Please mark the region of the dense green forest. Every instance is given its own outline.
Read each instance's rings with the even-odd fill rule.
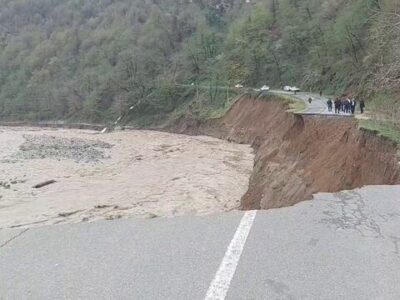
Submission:
[[[184,109],[199,110],[216,110],[227,105],[233,95],[231,90],[219,87],[231,87],[238,83],[251,87],[266,84],[276,87],[286,84],[338,94],[350,92],[362,96],[389,118],[398,118],[399,114],[397,102],[400,86],[400,6],[396,0],[86,0],[0,0],[0,119],[21,119],[42,120],[51,119],[99,121],[111,120],[134,105],[131,118],[161,117]]]

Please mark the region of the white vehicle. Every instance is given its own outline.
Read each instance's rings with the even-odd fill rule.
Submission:
[[[262,91],[269,91],[270,89],[270,87],[266,85],[263,86],[259,89]]]
[[[239,84],[237,84],[236,83],[235,88],[243,88],[243,85]]]
[[[285,91],[291,91],[291,86],[284,86],[283,89]]]
[[[283,89],[284,91],[293,92],[299,92],[301,91],[300,88],[293,86],[284,86]]]
[[[294,92],[299,92],[302,90],[300,88],[293,86],[295,87],[291,87],[291,91]]]

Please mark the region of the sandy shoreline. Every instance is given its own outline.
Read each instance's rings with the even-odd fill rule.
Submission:
[[[251,148],[247,145],[239,145],[208,137],[194,137],[150,131],[135,131],[117,132],[101,135],[94,131],[76,130],[21,128],[0,127],[0,228],[44,225],[119,218],[129,216],[152,217],[168,217],[189,214],[204,214],[231,210],[237,208],[241,197],[247,190],[249,177],[253,166],[253,156]],[[47,180],[56,180],[56,183],[34,190],[34,185]]]

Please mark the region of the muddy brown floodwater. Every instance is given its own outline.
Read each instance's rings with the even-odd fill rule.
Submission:
[[[83,222],[99,219],[113,219],[130,216],[151,217],[168,217],[189,214],[207,214],[239,208],[241,197],[247,190],[254,159],[252,149],[247,145],[240,145],[209,137],[195,137],[150,131],[130,131],[101,134],[93,131],[52,129],[18,128],[0,128],[0,228]],[[48,180],[55,180],[56,182],[38,189],[32,187]]]

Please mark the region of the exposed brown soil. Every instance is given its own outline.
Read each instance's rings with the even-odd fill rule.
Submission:
[[[301,201],[311,199],[313,194],[319,192],[335,192],[346,189],[351,189],[367,185],[400,184],[400,167],[397,146],[391,142],[359,128],[356,120],[349,118],[314,116],[302,116],[287,112],[287,105],[281,101],[272,99],[267,101],[243,97],[236,102],[223,118],[214,120],[200,121],[190,115],[181,119],[167,130],[175,132],[194,135],[203,134],[226,139],[240,143],[248,143],[252,145],[256,153],[253,172],[250,179],[248,190],[242,199],[242,209],[268,209],[293,205]]]

